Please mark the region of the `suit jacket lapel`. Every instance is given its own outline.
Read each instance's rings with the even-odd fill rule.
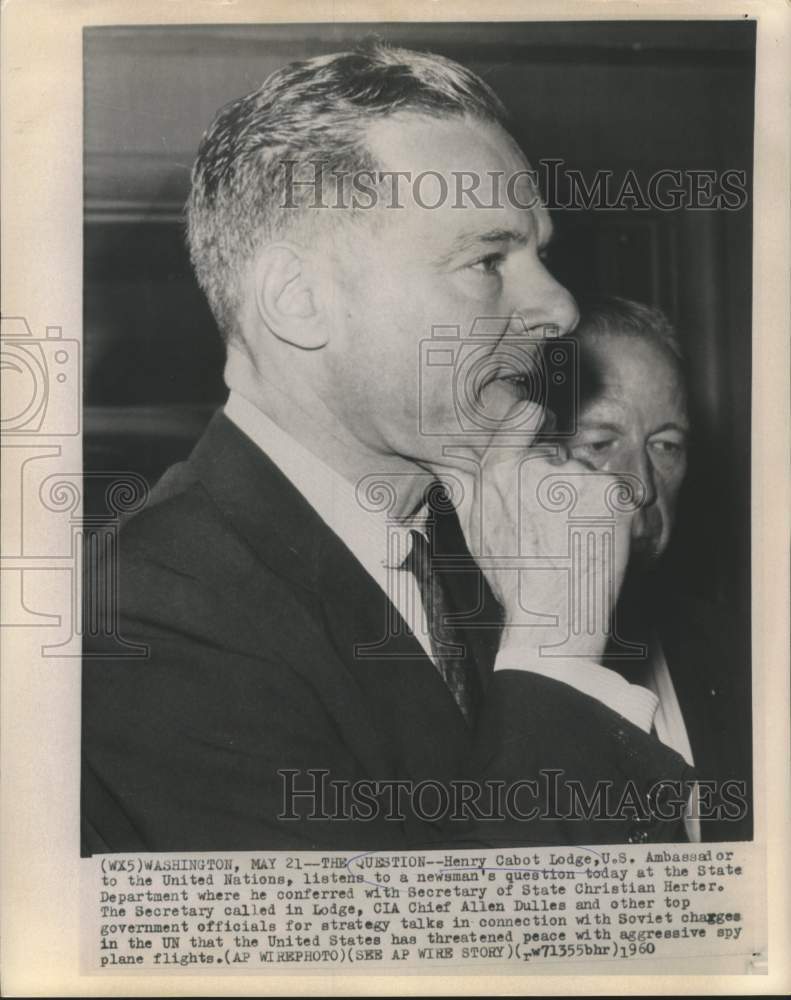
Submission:
[[[452,777],[470,738],[466,724],[452,696],[431,659],[386,595],[337,536],[328,531],[322,543],[318,587],[325,609],[325,620],[335,648],[366,695],[376,729],[387,734],[401,764],[399,776],[416,779]]]
[[[377,743],[380,757],[395,772],[399,759],[413,778],[424,772],[438,778],[451,771],[469,736],[464,720],[438,672],[381,588],[276,465],[220,411],[213,419],[189,460],[194,474],[259,559],[277,575],[308,594],[339,659],[346,668],[350,687],[362,692],[368,717],[359,722],[369,742]],[[326,664],[314,663],[302,665],[314,681],[318,675],[337,690],[337,677]]]
[[[261,560],[279,575],[302,588],[314,590],[317,577],[321,533],[328,530],[314,510],[277,466],[219,410],[189,458],[189,464],[214,501]]]

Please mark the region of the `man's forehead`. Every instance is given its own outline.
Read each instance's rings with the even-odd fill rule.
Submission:
[[[397,200],[408,218],[401,220],[408,229],[425,228],[427,241],[449,250],[449,243],[473,242],[475,238],[510,233],[523,240],[536,239],[543,244],[549,240],[552,228],[548,213],[542,204],[534,173],[524,155],[510,135],[497,124],[461,116],[439,119],[413,113],[398,113],[371,125],[367,132],[367,144],[379,171],[386,175],[384,204],[391,207],[397,190]]]
[[[391,170],[428,171],[433,170],[444,174],[467,171],[485,176],[492,172],[500,171],[514,173],[527,170],[529,166],[526,157],[509,134],[499,124],[467,116],[453,115],[441,118],[415,112],[398,112],[371,123],[366,130],[366,142],[373,155],[384,168]]]
[[[653,383],[659,378],[682,382],[679,364],[662,344],[649,334],[631,334],[614,327],[610,331],[593,333],[582,337],[580,341],[582,353],[595,364],[599,376],[607,384],[618,384],[625,379],[631,383],[643,377]]]
[[[633,407],[649,409],[660,404],[680,414],[684,413],[686,394],[678,366],[662,347],[647,337],[623,335],[615,333],[583,337],[581,345],[584,361],[581,371],[584,392],[587,398],[583,406],[583,415],[592,422]]]

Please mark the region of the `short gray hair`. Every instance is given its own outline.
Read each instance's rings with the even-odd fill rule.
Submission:
[[[271,74],[259,89],[223,107],[202,140],[192,172],[192,187],[187,206],[187,239],[193,268],[226,341],[239,334],[240,278],[243,266],[250,261],[263,239],[281,238],[305,222],[308,216],[307,193],[287,192],[296,210],[286,208],[286,163],[294,173],[302,166],[321,169],[322,177],[378,169],[364,141],[366,127],[376,120],[404,111],[435,117],[470,116],[503,124],[507,113],[496,95],[477,75],[445,57],[391,47],[373,39],[354,51],[331,54],[291,64]],[[312,213],[324,219],[328,214],[348,219],[354,211],[338,213]]]
[[[576,339],[582,339],[588,336],[607,334],[640,337],[659,343],[671,354],[680,367],[685,357],[675,328],[663,311],[657,307],[647,305],[633,300],[612,296],[600,300],[582,308],[580,321],[573,334]]]
[[[662,309],[620,297],[608,297],[586,304],[582,303],[579,324],[569,336],[582,348],[589,338],[606,335],[642,339],[661,346],[671,359],[685,384],[684,357],[675,329]],[[546,393],[546,410],[552,415],[539,439],[551,443],[556,442],[558,433],[566,436],[575,432],[579,409],[592,399],[597,389],[595,374],[589,366],[583,363],[582,350],[577,350],[577,366],[573,377],[576,381],[576,391],[573,399],[568,395],[566,384],[548,381]],[[551,350],[553,339],[543,341],[544,352]]]

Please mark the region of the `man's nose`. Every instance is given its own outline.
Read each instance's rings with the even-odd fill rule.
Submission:
[[[557,328],[557,333],[562,336],[573,330],[579,320],[579,312],[576,302],[570,292],[553,277],[540,260],[536,259],[520,286],[515,311],[529,328],[548,327]]]
[[[616,472],[628,473],[638,479],[641,485],[640,508],[650,508],[656,501],[658,495],[656,485],[654,468],[644,448],[640,447],[632,450],[629,455],[624,468],[619,468]]]

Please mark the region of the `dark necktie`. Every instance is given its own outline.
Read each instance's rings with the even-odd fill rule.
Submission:
[[[414,575],[417,581],[426,615],[431,646],[437,668],[468,724],[473,726],[480,695],[480,684],[475,666],[460,629],[448,620],[452,612],[448,590],[441,572],[433,563],[428,541],[422,533],[411,530],[412,548],[404,564]]]
[[[424,606],[435,665],[469,726],[474,726],[483,696],[481,675],[486,676],[493,666],[500,635],[501,610],[467,548],[456,514],[445,495],[434,492],[429,504],[431,515],[427,528],[430,540],[420,532],[411,530],[412,548],[403,565],[415,576]],[[476,628],[465,627],[477,616]],[[463,624],[455,619],[466,619]]]

